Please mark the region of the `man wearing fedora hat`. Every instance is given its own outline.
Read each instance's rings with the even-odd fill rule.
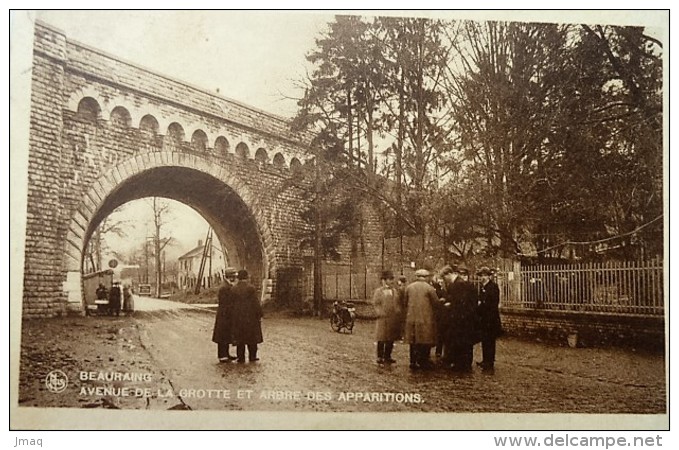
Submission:
[[[444,280],[446,284],[445,295],[445,305],[449,310],[448,330],[446,334],[446,352],[444,360],[453,370],[463,372],[471,371],[473,359],[473,346],[475,342],[476,326],[476,295],[474,286],[465,279],[469,272],[465,265],[457,265],[445,270]]]
[[[236,280],[236,269],[230,267],[225,269],[224,274],[224,283],[220,288],[218,292],[218,305],[212,337],[212,341],[217,344],[218,358],[220,362],[228,362],[237,358],[234,356],[230,355],[229,348],[232,338],[233,302],[231,295],[231,289]]]
[[[382,285],[374,290],[372,301],[377,316],[376,325],[377,359],[378,364],[390,364],[396,362],[392,357],[392,353],[395,340],[400,339],[402,330],[400,291],[394,288],[394,277],[393,272],[389,270],[382,271],[380,279]]]
[[[245,363],[245,349],[247,346],[249,361],[254,362],[260,360],[257,356],[258,344],[263,342],[261,323],[261,319],[263,314],[260,302],[256,294],[256,290],[253,285],[249,283],[249,273],[244,269],[237,272],[237,276],[238,282],[233,287],[231,292],[233,299],[233,341],[236,345],[237,349],[237,363]]]
[[[405,339],[410,345],[410,368],[414,370],[431,368],[430,353],[431,347],[436,344],[436,328],[434,310],[437,306],[438,298],[435,288],[429,284],[428,280],[430,275],[428,270],[420,269],[415,272],[416,280],[407,286],[405,293],[405,302],[407,310],[405,328]]]
[[[445,265],[439,272],[442,290],[439,296],[440,298],[438,312],[437,330],[439,341],[437,344],[436,354],[441,357],[444,365],[449,366],[452,364],[451,341],[450,337],[451,303],[450,299],[456,296],[455,292],[460,288],[459,277],[456,265]]]
[[[477,273],[481,279],[481,286],[479,294],[479,301],[477,309],[479,320],[479,329],[481,341],[483,360],[477,364],[485,370],[493,370],[494,366],[496,350],[496,340],[502,333],[502,327],[499,312],[499,289],[496,283],[491,279],[492,271],[487,267],[482,267]]]

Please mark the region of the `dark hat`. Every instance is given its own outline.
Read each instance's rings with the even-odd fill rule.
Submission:
[[[238,280],[244,280],[248,278],[249,276],[247,270],[243,269],[238,271],[237,276]]]
[[[403,275],[399,276],[398,280],[401,282],[405,282],[407,281],[407,277]]]
[[[236,276],[238,271],[234,268],[232,267],[228,267],[224,269],[225,276],[227,277]]]
[[[477,271],[477,275],[480,276],[487,275],[489,276],[493,274],[493,271],[489,268],[485,266],[483,266]]]
[[[444,276],[452,273],[456,271],[451,265],[445,265],[440,271],[440,276]]]
[[[383,280],[394,279],[394,275],[392,271],[390,270],[383,270],[381,274],[381,278],[379,279]]]
[[[464,275],[468,275],[469,273],[469,269],[463,264],[461,264],[457,266],[457,272],[460,274]]]

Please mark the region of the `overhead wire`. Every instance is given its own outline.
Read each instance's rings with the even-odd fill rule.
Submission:
[[[646,223],[639,226],[633,230],[618,235],[605,238],[597,240],[589,241],[567,241],[536,251],[537,254],[542,253],[561,247],[568,245],[591,245],[598,244],[629,236],[635,234],[654,223],[661,219],[665,215],[660,213],[660,215]],[[525,256],[530,256],[523,253],[519,253],[518,255]]]

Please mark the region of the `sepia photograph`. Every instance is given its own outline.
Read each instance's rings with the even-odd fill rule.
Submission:
[[[11,129],[10,430],[327,429],[370,430],[668,430],[668,207],[669,11],[67,11],[14,11],[10,12]]]

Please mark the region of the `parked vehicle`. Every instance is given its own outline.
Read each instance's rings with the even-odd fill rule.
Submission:
[[[336,301],[333,303],[330,321],[331,328],[338,333],[344,329],[352,334],[355,321],[356,311],[355,306],[353,303],[342,301]]]
[[[152,294],[152,286],[149,284],[139,284],[138,286],[138,290],[137,294],[140,296],[151,296]]]

